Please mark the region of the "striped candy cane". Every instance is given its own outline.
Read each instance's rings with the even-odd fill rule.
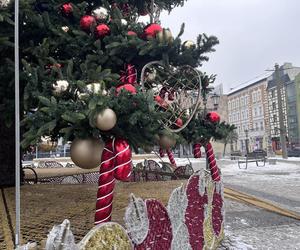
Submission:
[[[206,152],[206,154],[210,170],[212,179],[214,181],[220,181],[221,178],[220,177],[219,170],[217,166],[213,150],[212,146],[210,142],[208,142],[205,148]]]
[[[160,157],[164,157],[165,155],[165,153],[163,149],[161,148],[160,147],[159,152]]]
[[[114,188],[116,179],[124,181],[128,180],[131,174],[131,167],[132,163],[131,156],[131,151],[129,145],[125,140],[117,139],[112,139],[107,142],[103,151],[101,159],[100,172],[98,184],[97,200],[96,205],[95,220],[95,224],[106,222],[111,220],[112,205]]]
[[[174,158],[173,152],[169,149],[167,149],[166,152],[171,163],[175,168],[177,166]]]
[[[201,144],[199,143],[195,143],[193,146],[193,150],[194,158],[201,158]]]

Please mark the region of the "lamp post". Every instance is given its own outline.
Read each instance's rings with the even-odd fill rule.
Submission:
[[[247,129],[243,132],[245,132],[246,138],[245,143],[246,141],[246,153],[249,154],[248,140],[248,132],[249,132]]]
[[[219,105],[220,97],[220,95],[217,95],[215,92],[211,97],[212,101],[213,99],[214,110],[217,110]]]

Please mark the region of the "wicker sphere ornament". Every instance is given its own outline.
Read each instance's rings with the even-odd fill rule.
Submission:
[[[153,23],[148,25],[147,25],[144,30],[144,34],[143,32],[144,37],[148,39],[152,39],[156,37],[157,34],[163,30],[161,26],[159,24]]]
[[[107,131],[110,130],[116,125],[117,119],[116,113],[111,109],[109,108],[107,108],[103,110],[96,115],[95,123],[97,128],[103,131]]]
[[[210,112],[207,114],[207,118],[210,122],[215,123],[221,122],[220,121],[220,115],[216,112],[212,112],[214,111]]]
[[[96,20],[95,17],[88,15],[86,15],[82,17],[80,21],[80,26],[82,30],[86,31],[90,31],[92,26],[96,24]]]
[[[100,139],[94,138],[81,139],[77,138],[72,142],[70,150],[70,155],[72,160],[75,164],[77,166],[84,169],[92,169],[97,167],[100,165],[101,161],[102,152],[104,148],[104,144]]]
[[[60,80],[56,81],[53,85],[52,83],[53,93],[55,95],[59,95],[66,91],[68,89],[69,85],[68,81],[64,80]]]
[[[183,126],[183,120],[180,118],[179,117],[176,121],[176,126],[180,128]]]
[[[173,36],[170,30],[171,29],[163,29],[163,30],[158,32],[157,35],[158,40],[162,43],[164,43],[171,44],[174,40]]]
[[[109,14],[107,9],[103,7],[100,7],[92,11],[92,15],[96,18],[97,21],[101,21],[101,22],[105,21],[109,18]]]
[[[173,132],[178,133],[186,127],[192,119],[196,112],[201,102],[201,77],[199,71],[188,65],[179,66],[167,65],[163,62],[159,61],[152,61],[144,66],[141,72],[141,81],[142,89],[145,91],[151,90],[153,94],[153,97],[156,103],[156,112],[161,113],[162,117],[159,122],[167,129]],[[177,119],[184,117],[183,124],[180,126],[176,126]],[[151,77],[147,77],[154,72],[156,73]]]
[[[95,32],[96,37],[101,38],[102,38],[110,34],[110,28],[105,24],[99,24],[97,27],[96,25]]]
[[[175,146],[176,142],[176,140],[167,135],[161,135],[159,139],[159,146],[163,149],[169,149]]]
[[[70,16],[73,12],[73,8],[71,4],[72,3],[66,3],[62,5],[61,8],[62,13],[66,16]]]
[[[183,50],[195,49],[196,45],[192,40],[188,40],[184,42],[182,46]]]

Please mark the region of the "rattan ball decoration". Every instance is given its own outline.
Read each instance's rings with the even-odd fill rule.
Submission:
[[[116,125],[117,119],[116,113],[111,109],[109,108],[107,108],[103,110],[96,115],[96,127],[101,130],[103,131],[107,131],[110,130]]]
[[[79,167],[85,169],[91,169],[95,168],[99,166],[101,162],[101,157],[104,146],[104,144],[100,139],[94,138],[80,139],[78,138],[73,141],[70,149],[70,153],[72,161]]]

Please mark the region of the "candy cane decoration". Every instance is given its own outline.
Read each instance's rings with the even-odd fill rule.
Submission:
[[[208,142],[205,148],[206,152],[206,154],[210,170],[212,179],[214,181],[220,181],[221,178],[220,177],[219,170],[217,166],[213,150],[212,146],[210,142]]]
[[[165,153],[163,149],[161,148],[160,147],[159,152],[160,157],[164,157],[165,155]]]
[[[174,158],[173,152],[169,149],[167,149],[166,152],[171,163],[175,168],[177,166]]]
[[[193,150],[194,158],[201,158],[201,144],[199,143],[197,143],[193,145]]]
[[[131,174],[132,163],[131,156],[131,152],[129,144],[125,140],[117,139],[110,139],[106,144],[101,157],[100,174],[98,184],[97,200],[96,205],[95,220],[95,224],[106,222],[111,220],[112,205],[114,188],[116,179],[124,181],[128,180]]]

